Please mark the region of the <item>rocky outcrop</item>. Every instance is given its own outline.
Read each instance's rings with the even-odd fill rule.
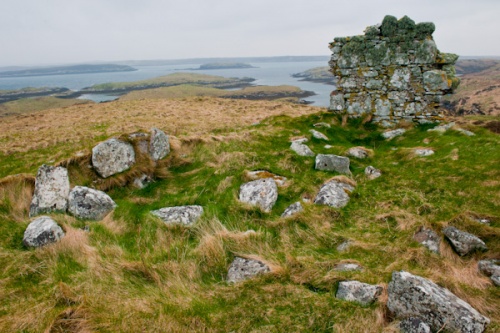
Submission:
[[[404,271],[399,272],[393,272],[392,279],[388,287],[388,300],[387,305],[390,311],[398,318],[419,317],[431,327],[432,331],[438,331],[440,330],[477,333],[484,331],[490,320],[479,313],[467,303],[446,289],[439,286],[431,281],[421,277],[413,275]]]
[[[306,145],[304,143],[308,141],[307,139],[303,138],[304,139],[300,139],[292,141],[291,146],[290,148],[299,155],[302,156],[313,156],[315,155],[313,151]]]
[[[104,192],[86,187],[80,186],[75,186],[71,191],[69,195],[68,212],[77,218],[94,220],[98,221],[103,219],[107,215],[118,205]]]
[[[437,234],[437,233],[430,229],[425,228],[421,228],[414,236],[413,239],[427,248],[431,251],[438,254],[440,253],[440,249],[439,251],[441,239]]]
[[[152,214],[158,217],[162,220],[167,224],[179,224],[187,226],[191,226],[200,218],[204,211],[202,206],[195,205],[188,206],[178,206],[162,208],[158,210],[151,211]]]
[[[113,138],[99,144],[92,149],[92,164],[97,173],[102,177],[105,178],[124,171],[130,168],[135,162],[135,153],[132,145],[126,142]]]
[[[392,16],[386,16],[381,24],[367,28],[364,35],[348,37],[337,37],[330,45],[332,55],[330,63],[331,69],[337,80],[337,89],[332,92],[329,110],[354,117],[371,114],[373,121],[387,125],[396,123],[402,120],[411,121],[440,119],[438,109],[444,95],[453,91],[459,85],[459,80],[455,75],[454,64],[459,56],[452,54],[440,53],[432,37],[435,28],[433,23],[416,23],[406,16],[398,20]]]
[[[338,289],[336,294],[336,298],[344,300],[351,301],[359,303],[363,305],[368,305],[374,302],[380,295],[383,289],[381,286],[368,284],[357,281],[345,281],[339,283]]]
[[[303,208],[301,203],[299,202],[295,202],[286,208],[284,212],[282,213],[281,217],[289,217],[303,211]]]
[[[270,212],[276,201],[278,197],[278,191],[276,183],[273,178],[266,178],[249,182],[244,184],[240,186],[239,195],[239,199],[241,202],[256,206],[257,206],[265,212]]]
[[[478,266],[479,271],[485,275],[489,277],[496,286],[500,286],[500,259],[486,259],[488,260],[483,260],[479,261]]]
[[[334,171],[340,173],[347,174],[351,173],[349,168],[350,164],[350,160],[346,157],[329,154],[318,154],[315,159],[315,169],[325,171]]]
[[[156,128],[152,128],[151,131],[150,141],[149,148],[149,152],[150,156],[153,161],[157,161],[167,156],[170,151],[169,137],[162,131]]]
[[[464,256],[472,252],[477,251],[486,251],[487,247],[485,243],[480,239],[476,236],[466,232],[459,230],[454,227],[448,227],[443,230],[443,233],[450,242],[453,248],[460,256]]]
[[[23,242],[24,245],[30,247],[40,247],[52,243],[59,241],[65,235],[62,229],[54,220],[47,216],[41,216],[32,221],[28,226],[24,233]]]
[[[54,211],[66,211],[68,203],[68,196],[70,189],[69,179],[67,169],[63,167],[55,167],[46,165],[42,165],[38,170],[35,182],[35,188],[30,207],[30,217],[38,215],[42,213],[46,213]]]
[[[335,179],[335,178],[322,185],[314,201],[315,204],[325,205],[336,208],[341,208],[347,205],[350,199],[349,194],[354,191],[354,186],[345,182],[340,179]]]
[[[269,266],[262,262],[258,260],[236,257],[229,267],[227,277],[227,281],[233,283],[243,281],[254,277],[258,275],[270,272]]]

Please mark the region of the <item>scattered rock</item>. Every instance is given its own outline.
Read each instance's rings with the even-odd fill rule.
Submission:
[[[331,128],[331,125],[327,123],[323,122],[318,123],[312,125],[315,127],[320,128]]]
[[[434,154],[434,151],[432,149],[424,148],[416,148],[418,149],[414,149],[414,154],[418,156],[423,157],[429,156]]]
[[[414,317],[410,317],[405,319],[400,323],[400,329],[401,333],[431,333],[430,326],[419,318]]]
[[[485,243],[480,239],[476,236],[466,232],[458,230],[454,227],[448,227],[443,230],[443,233],[450,242],[455,251],[461,256],[464,256],[474,251],[486,251],[487,247]]]
[[[324,148],[326,149],[330,149],[333,147],[330,145],[325,145]]]
[[[146,174],[143,174],[138,177],[134,179],[133,184],[136,188],[141,189],[145,188],[145,187],[151,183],[152,183],[153,180],[151,176]]]
[[[428,132],[437,132],[442,133],[446,132],[446,131],[456,125],[455,124],[454,122],[450,122],[452,123],[444,124],[440,125],[435,127],[431,129],[428,129]]]
[[[313,156],[315,155],[313,151],[306,145],[303,143],[308,141],[306,140],[308,139],[300,139],[298,140],[292,141],[291,146],[290,148],[298,154],[298,155],[303,156]]]
[[[352,147],[347,151],[347,155],[360,159],[364,159],[368,157],[369,156],[369,152],[366,148],[362,147]]]
[[[314,138],[322,140],[329,140],[327,136],[322,133],[312,129],[311,131],[310,129],[310,132],[313,136]]]
[[[377,169],[376,168],[372,166],[367,166],[369,167],[366,167],[364,172],[368,179],[372,180],[377,178],[381,176],[381,170]]]
[[[31,222],[28,226],[24,233],[23,242],[25,246],[32,247],[38,247],[43,246],[47,244],[56,242],[60,240],[64,236],[64,232],[62,229],[54,220],[47,216],[41,216]]]
[[[445,329],[448,331],[471,332],[483,332],[491,320],[483,316],[467,303],[449,291],[422,277],[416,276],[404,271],[400,272],[393,272],[392,279],[388,287],[388,300],[387,307],[397,318],[418,317],[428,324],[433,331],[437,331]]]
[[[186,206],[178,206],[162,208],[158,210],[151,211],[152,214],[158,217],[162,220],[167,224],[181,224],[187,226],[193,225],[200,217],[203,213],[203,207],[196,205],[190,205]]]
[[[475,136],[475,133],[472,132],[461,128],[458,128],[455,130],[467,136]]]
[[[296,202],[287,207],[281,216],[282,217],[289,217],[299,212],[303,211],[303,208],[300,202]]]
[[[342,263],[335,266],[334,270],[343,272],[352,271],[359,271],[363,270],[363,267],[361,265],[354,263]]]
[[[235,257],[234,261],[232,263],[229,268],[227,277],[227,281],[233,283],[243,281],[254,277],[258,275],[270,272],[270,268],[264,263],[260,261],[256,260],[243,258],[239,257]]]
[[[156,128],[152,128],[151,131],[150,141],[149,148],[149,153],[152,160],[157,161],[167,156],[170,151],[169,137],[162,131]]]
[[[346,174],[350,174],[349,166],[350,162],[349,158],[341,156],[330,154],[317,154],[315,161],[315,169],[325,171],[334,171]]]
[[[500,286],[500,259],[486,259],[488,260],[483,260],[479,261],[478,266],[480,272],[489,277],[496,286]]]
[[[351,245],[352,243],[352,241],[348,240],[341,243],[341,244],[336,247],[337,251],[342,252],[347,251]]]
[[[69,195],[69,201],[68,212],[78,218],[96,220],[98,221],[103,219],[107,215],[118,205],[104,192],[86,187],[80,186],[75,186],[71,191]]]
[[[381,286],[368,284],[357,281],[344,281],[339,283],[339,286],[336,294],[336,298],[344,300],[357,302],[363,305],[368,305],[374,302],[378,297],[381,293],[383,289]]]
[[[406,131],[405,129],[401,128],[399,129],[397,129],[389,131],[382,133],[382,137],[386,139],[391,139],[398,136],[403,135]]]
[[[276,183],[273,178],[266,178],[249,182],[241,185],[239,193],[239,200],[242,202],[258,206],[265,212],[270,212],[276,201],[278,196],[278,192]]]
[[[315,204],[325,205],[336,208],[341,208],[345,206],[349,201],[349,194],[354,190],[354,186],[351,185],[338,179],[333,179],[323,184],[314,201]]]
[[[477,218],[473,219],[477,222],[479,222],[479,223],[488,225],[492,222],[488,219],[484,218]]]
[[[96,171],[101,177],[105,178],[128,169],[135,163],[135,153],[132,145],[126,142],[113,138],[99,144],[92,149],[92,163]]]
[[[70,189],[69,179],[67,169],[63,167],[55,167],[43,164],[38,170],[35,181],[35,188],[31,203],[29,216],[32,217],[44,213],[55,211],[66,211],[68,203],[68,196]]]
[[[439,248],[441,239],[440,238],[437,234],[437,233],[430,229],[423,228],[419,228],[421,229],[414,235],[413,239],[427,248],[431,251],[436,253],[439,254],[440,252]]]
[[[277,175],[265,170],[258,170],[256,171],[248,171],[247,170],[246,175],[249,179],[254,180],[269,178],[273,178],[275,181],[277,186],[283,186],[286,184],[287,178],[282,176]]]

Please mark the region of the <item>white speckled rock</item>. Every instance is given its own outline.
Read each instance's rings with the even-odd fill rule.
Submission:
[[[227,281],[233,283],[243,281],[254,277],[258,275],[270,272],[270,268],[262,262],[257,260],[236,257],[232,263],[229,268],[227,277]]]
[[[461,128],[458,128],[455,130],[467,136],[475,136],[475,133],[472,132]]]
[[[421,318],[424,321],[431,327],[432,331],[438,331],[444,328],[448,331],[452,332],[456,331],[461,332],[479,333],[484,331],[490,320],[479,313],[466,302],[459,298],[448,290],[422,277],[416,276],[404,271],[393,272],[392,279],[388,287],[388,301],[387,306],[392,313],[398,318],[405,318],[413,316]]]
[[[86,187],[80,186],[75,186],[71,191],[69,195],[69,199],[68,212],[78,218],[96,220],[98,221],[103,219],[107,215],[118,205],[104,192]]]
[[[454,227],[448,227],[443,230],[443,233],[450,242],[455,251],[461,256],[464,256],[474,251],[486,251],[487,247],[485,243],[480,239],[476,236],[466,232],[459,230]]]
[[[418,149],[414,149],[414,154],[418,156],[423,157],[429,156],[434,154],[434,151],[432,149],[416,148]]]
[[[399,129],[397,129],[389,131],[382,133],[382,137],[386,139],[391,139],[398,136],[403,135],[406,131],[405,129],[401,128]]]
[[[260,207],[264,212],[270,212],[276,201],[278,197],[278,191],[276,183],[273,178],[266,178],[249,182],[244,184],[240,186],[239,197],[240,201],[248,204]]]
[[[296,202],[287,207],[281,216],[282,217],[288,217],[300,212],[303,211],[303,208],[300,202]]]
[[[368,151],[362,147],[352,147],[347,151],[347,155],[360,159],[364,159],[368,157]]]
[[[333,179],[322,185],[314,201],[315,204],[325,205],[336,208],[340,208],[345,206],[349,201],[349,193],[355,190],[352,185]]]
[[[315,130],[311,129],[310,132],[313,136],[314,138],[322,140],[329,140],[327,136],[320,132]]]
[[[430,229],[422,228],[412,237],[418,242],[427,248],[431,251],[436,253],[438,254],[440,253],[439,246],[440,248],[441,237],[438,236],[437,233]]]
[[[339,286],[336,294],[336,298],[349,301],[357,302],[363,305],[368,305],[374,302],[378,297],[381,293],[383,289],[381,286],[368,284],[357,281],[344,281],[339,283]]]
[[[342,263],[335,266],[334,270],[343,272],[354,271],[359,271],[363,270],[363,267],[361,265],[354,263]]]
[[[452,128],[455,124],[454,122],[450,122],[452,123],[444,124],[440,125],[433,128],[426,130],[429,132],[434,132],[443,133],[447,131],[448,129]]]
[[[400,323],[400,329],[401,333],[431,333],[430,326],[419,318],[414,317],[410,317],[405,319]]]
[[[70,189],[69,179],[67,169],[62,167],[57,167],[42,165],[38,170],[35,182],[35,188],[30,207],[30,217],[43,213],[54,211],[66,211],[68,203],[68,196]]]
[[[318,154],[315,159],[315,169],[323,171],[333,171],[346,174],[350,173],[349,165],[350,167],[350,162],[349,158],[341,156],[330,154]]]
[[[92,164],[97,172],[101,177],[105,178],[128,169],[135,163],[135,153],[132,145],[126,142],[116,139],[110,139],[97,145],[92,150]]]
[[[168,224],[180,224],[184,225],[189,226],[195,223],[200,217],[203,213],[203,207],[196,205],[192,205],[188,206],[178,206],[162,208],[158,210],[151,211],[152,214],[158,217]]]
[[[299,155],[302,156],[313,156],[315,155],[313,151],[306,145],[303,143],[307,141],[307,139],[300,139],[298,140],[292,141],[290,148]]]
[[[24,233],[23,242],[25,246],[34,247],[38,247],[43,246],[47,244],[56,242],[60,240],[65,234],[61,227],[53,220],[47,216],[40,216],[31,222],[28,226]]]
[[[377,169],[376,168],[372,166],[367,166],[369,167],[366,167],[364,172],[368,179],[372,180],[377,178],[381,176],[382,175],[381,170]]]
[[[152,160],[157,161],[167,156],[170,151],[169,137],[162,131],[156,128],[152,128],[151,131],[149,150],[149,153]]]
[[[489,277],[496,286],[500,286],[500,259],[486,259],[488,260],[483,260],[479,261],[478,266],[480,272]]]

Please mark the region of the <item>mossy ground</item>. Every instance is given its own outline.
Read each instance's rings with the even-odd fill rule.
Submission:
[[[107,193],[119,204],[114,213],[101,222],[82,221],[62,214],[51,215],[67,232],[62,242],[36,250],[23,248],[23,233],[29,221],[28,214],[32,181],[6,180],[0,186],[0,330],[6,332],[317,332],[396,332],[397,321],[393,321],[385,308],[386,294],[376,303],[366,307],[334,298],[338,281],[350,279],[387,285],[394,270],[405,270],[429,278],[454,292],[492,320],[487,332],[500,330],[500,291],[477,271],[477,260],[499,256],[500,155],[499,136],[479,127],[471,127],[477,136],[469,137],[452,130],[442,134],[426,131],[430,126],[420,126],[408,130],[404,136],[388,141],[381,139],[379,127],[352,119],[342,128],[340,119],[317,108],[318,112],[294,118],[280,114],[261,119],[259,124],[217,127],[202,139],[179,135],[164,165],[169,167],[166,177],[141,190],[130,187],[114,188]],[[286,220],[279,217],[288,205],[304,198],[313,199],[321,184],[336,174],[314,170],[314,158],[299,156],[289,149],[291,137],[309,137],[308,145],[316,153],[344,154],[349,147],[363,146],[375,152],[366,160],[351,159],[352,178],[358,183],[348,205],[342,210],[305,203],[305,211]],[[444,240],[441,246],[441,256],[431,253],[411,239],[420,226],[431,227],[439,233],[448,224],[479,235],[486,243],[490,251],[459,258]],[[264,213],[237,201],[239,186],[246,181],[245,170],[266,170],[288,178],[288,184],[279,189],[278,200],[271,213]],[[231,285],[224,282],[227,269],[235,255],[257,257],[272,265],[273,273],[247,282]],[[154,208],[190,204],[203,205],[205,213],[195,227],[167,226],[149,213]],[[27,150],[14,166],[2,157],[0,170],[26,171],[20,164],[32,155],[56,146]],[[336,272],[334,266],[345,261],[356,262],[366,268],[360,272]],[[329,137],[329,142],[312,138],[309,131],[318,122],[330,123],[333,127],[318,129]],[[414,157],[411,149],[418,146],[433,147],[437,153],[426,158]],[[369,164],[381,169],[383,177],[368,181],[363,171]],[[335,248],[346,239],[353,242],[348,251],[340,252]],[[492,222],[489,226],[474,222],[473,216],[487,216]],[[168,123],[155,125],[168,131]],[[202,100],[207,106],[213,100]],[[89,225],[89,233],[81,230]]]

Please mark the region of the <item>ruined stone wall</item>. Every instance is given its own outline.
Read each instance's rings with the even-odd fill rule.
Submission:
[[[329,45],[332,52],[330,64],[331,70],[337,79],[337,89],[331,93],[330,110],[337,113],[353,116],[373,115],[373,121],[389,126],[402,120],[423,122],[440,118],[438,110],[443,95],[451,92],[459,85],[459,80],[455,75],[454,63],[458,60],[458,55],[439,52],[432,37],[435,27],[433,23],[416,23],[406,16],[399,20],[392,16],[386,16],[381,24],[366,28],[364,35],[349,37],[338,37]]]

